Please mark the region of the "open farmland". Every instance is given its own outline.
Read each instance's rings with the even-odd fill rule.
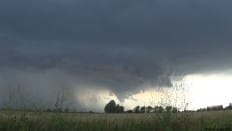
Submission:
[[[232,130],[232,111],[226,111],[204,112],[185,112],[174,114],[176,113],[159,113],[137,114],[125,114],[100,114],[92,113],[94,114],[82,113],[54,113],[40,112],[2,111],[0,114],[0,130],[3,131],[62,131],[66,130],[75,131],[184,131],[217,130],[223,130],[228,131]]]

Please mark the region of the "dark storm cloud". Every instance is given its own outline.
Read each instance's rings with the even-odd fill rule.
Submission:
[[[91,0],[42,0],[38,1],[32,0],[1,0],[0,5],[0,60],[1,70],[5,72],[1,76],[2,90],[6,90],[8,85],[17,81],[21,82],[32,91],[37,89],[42,92],[46,90],[53,92],[58,88],[57,81],[63,81],[63,85],[72,89],[77,85],[87,85],[91,88],[104,87],[115,93],[121,99],[141,89],[144,85],[163,86],[170,86],[171,82],[169,78],[173,73],[182,73],[211,72],[217,70],[228,69],[231,65],[231,55],[232,14],[230,6],[232,2],[228,0],[224,0],[220,1],[216,0],[178,0],[174,1],[168,0],[145,0],[141,1],[123,0],[101,0],[97,1]],[[42,79],[43,73],[50,73],[49,77]],[[40,93],[40,97],[46,98],[47,95]],[[33,83],[44,83],[31,87]],[[27,77],[23,75],[27,73]],[[7,79],[4,75],[8,75]]]

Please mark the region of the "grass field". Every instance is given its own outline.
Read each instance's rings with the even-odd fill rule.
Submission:
[[[200,131],[209,130],[232,131],[232,111],[226,111],[204,112],[194,112],[171,114],[173,113],[165,113],[133,114],[104,114],[72,113],[58,113],[36,112],[24,112],[20,111],[16,112],[10,111],[0,111],[0,131]]]

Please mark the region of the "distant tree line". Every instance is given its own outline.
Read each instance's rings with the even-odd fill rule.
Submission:
[[[107,103],[104,109],[105,113],[159,113],[170,112],[175,113],[180,112],[177,107],[169,106],[164,107],[162,106],[157,106],[153,107],[149,106],[137,106],[133,109],[132,110],[128,110],[124,111],[124,107],[117,104],[116,103],[114,100],[112,100],[108,103]],[[232,103],[229,104],[229,105],[224,108],[223,109],[223,105],[210,106],[206,108],[202,108],[197,110],[197,112],[206,111],[213,111],[228,110],[232,110]],[[185,112],[188,112],[188,110],[185,110]]]
[[[229,104],[229,105],[223,108],[223,105],[210,106],[206,108],[201,108],[197,110],[197,112],[210,111],[214,111],[227,110],[232,110],[232,103]]]
[[[157,113],[170,112],[177,113],[179,111],[177,107],[167,106],[166,107],[160,106],[150,107],[152,106],[137,106],[132,110],[130,110],[124,111],[124,107],[119,105],[120,104],[115,104],[117,103],[113,100],[110,101],[110,102],[106,104],[104,109],[105,113]]]

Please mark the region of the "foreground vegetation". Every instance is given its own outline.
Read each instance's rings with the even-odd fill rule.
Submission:
[[[66,130],[73,131],[190,131],[213,130],[232,130],[232,111],[227,111],[198,112],[166,113],[158,113],[136,114],[133,113],[129,114],[125,113],[119,114],[113,114],[81,113],[73,113],[35,112],[11,111],[0,111],[0,130],[3,131],[62,131]]]

